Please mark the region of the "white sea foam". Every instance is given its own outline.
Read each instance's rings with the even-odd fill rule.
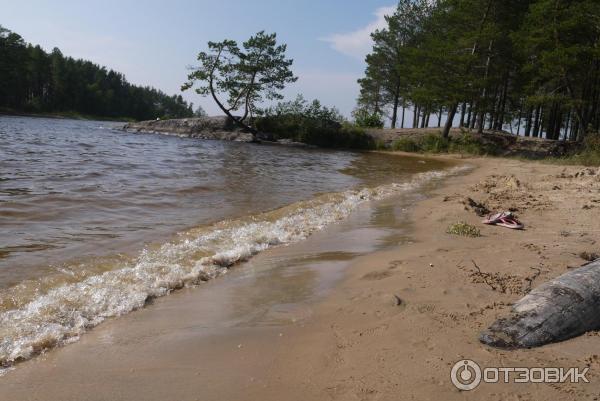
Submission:
[[[120,316],[143,306],[149,298],[163,296],[175,289],[205,281],[225,273],[229,266],[244,260],[272,246],[298,242],[328,225],[345,218],[364,202],[381,199],[398,193],[415,189],[429,181],[462,171],[466,167],[459,167],[444,171],[436,171],[418,174],[409,182],[325,195],[309,201],[300,202],[275,211],[244,219],[217,223],[211,227],[189,231],[183,240],[162,245],[159,249],[144,250],[134,261],[75,283],[65,284],[49,290],[21,307],[0,313],[0,366],[8,367],[16,361],[26,359],[48,348],[76,340],[83,332],[110,317]]]

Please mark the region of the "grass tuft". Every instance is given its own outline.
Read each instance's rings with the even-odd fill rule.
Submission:
[[[446,233],[450,234],[462,236],[467,237],[480,237],[481,235],[479,229],[465,222],[459,222],[450,225],[447,229]]]

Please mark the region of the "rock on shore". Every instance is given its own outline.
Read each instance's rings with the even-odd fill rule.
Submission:
[[[252,134],[242,130],[235,124],[233,120],[225,116],[218,116],[214,117],[206,117],[160,120],[152,120],[129,123],[124,126],[123,129],[130,132],[157,133],[187,137],[205,139],[224,140],[246,142],[251,142],[253,138]]]

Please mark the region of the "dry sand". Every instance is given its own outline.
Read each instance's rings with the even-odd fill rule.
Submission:
[[[502,351],[479,344],[478,333],[510,310],[510,305],[532,288],[585,262],[580,253],[600,252],[600,233],[598,227],[600,204],[600,169],[558,166],[499,159],[474,159],[468,161],[478,166],[472,173],[449,179],[428,198],[412,209],[413,242],[388,251],[370,254],[358,259],[323,301],[308,306],[300,323],[240,329],[229,328],[214,336],[160,336],[161,325],[174,324],[164,317],[198,313],[198,308],[189,306],[189,291],[176,294],[180,307],[164,302],[131,315],[127,330],[150,339],[142,344],[115,343],[111,356],[94,346],[111,333],[118,337],[119,319],[107,323],[77,343],[27,363],[0,379],[0,399],[73,400],[315,400],[574,400],[597,399],[600,392],[600,339],[596,331],[571,340],[531,350]],[[466,357],[484,366],[590,367],[589,384],[483,384],[471,392],[458,391],[450,382],[451,365]],[[466,198],[480,202],[492,210],[513,209],[526,226],[524,232],[483,225]],[[447,225],[461,220],[481,227],[481,238],[467,238],[446,234]],[[163,308],[163,319],[156,319],[154,332],[148,332],[148,324],[136,326],[154,308],[153,316]]]

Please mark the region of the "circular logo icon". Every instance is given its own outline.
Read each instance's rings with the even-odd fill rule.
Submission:
[[[455,387],[461,390],[468,391],[475,389],[480,384],[482,377],[481,369],[478,364],[471,360],[466,359],[458,362],[454,365],[451,371],[451,380]]]

